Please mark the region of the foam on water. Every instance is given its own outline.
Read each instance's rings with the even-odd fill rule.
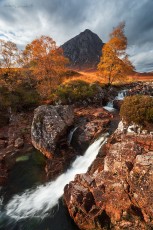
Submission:
[[[123,100],[126,95],[126,91],[128,90],[122,90],[120,91],[119,91],[117,96],[116,96],[114,100]],[[109,101],[106,106],[102,107],[105,109],[110,112],[114,111],[115,109],[113,106],[113,101]]]
[[[115,110],[113,107],[113,101],[109,101],[111,102],[108,102],[106,106],[102,107],[105,109],[110,112]]]
[[[126,90],[121,90],[115,98],[117,100],[123,100],[126,95],[126,91],[128,90],[124,89]]]
[[[79,128],[77,127],[73,128],[70,132],[70,133],[68,137],[68,142],[70,145],[73,137],[74,132]]]
[[[107,134],[105,134],[97,140],[92,144],[89,147],[85,153],[84,156],[80,156],[76,158],[71,167],[71,168],[61,175],[54,181],[47,183],[36,188],[37,189],[29,190],[25,191],[23,194],[19,195],[15,195],[10,201],[5,208],[6,212],[7,215],[18,220],[22,218],[35,217],[39,217],[44,218],[53,207],[58,204],[59,197],[60,198],[63,194],[63,192],[65,185],[69,183],[70,181],[74,180],[76,174],[78,174],[85,173],[96,157],[102,144],[106,142],[107,138]]]

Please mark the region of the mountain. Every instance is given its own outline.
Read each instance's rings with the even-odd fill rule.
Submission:
[[[86,29],[86,30],[68,41],[61,46],[63,49],[65,57],[67,57],[70,61],[70,67],[74,69],[92,69],[96,68],[97,64],[99,63],[100,57],[102,54],[102,48],[104,44],[97,34],[94,33],[88,29]]]

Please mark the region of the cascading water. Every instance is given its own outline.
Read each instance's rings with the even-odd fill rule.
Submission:
[[[70,133],[68,137],[68,142],[70,145],[73,137],[74,132],[79,128],[77,127],[73,128],[70,132]]]
[[[120,91],[119,91],[117,96],[116,96],[114,100],[108,102],[106,106],[102,107],[105,109],[109,111],[110,112],[114,111],[115,109],[113,106],[113,101],[116,100],[123,100],[126,95],[126,91],[128,90],[125,89]]]
[[[125,89],[120,91],[119,91],[118,95],[114,98],[117,100],[123,100],[126,95],[127,90]]]
[[[66,184],[67,184],[71,181],[74,180],[76,174],[78,174],[85,173],[98,154],[100,147],[106,142],[108,134],[105,134],[97,140],[92,144],[89,147],[85,153],[84,156],[80,156],[76,158],[76,159],[73,163],[70,169],[69,169],[64,173],[58,177],[55,181],[48,183],[45,185],[40,186],[33,190],[28,190],[22,194],[20,195],[15,195],[10,201],[5,208],[6,214],[11,217],[17,220],[24,218],[39,217],[43,218],[47,215],[48,211],[52,209],[54,206],[58,204],[59,197],[60,198],[63,194],[63,190]]]
[[[114,101],[109,101],[106,106],[102,107],[105,109],[111,112],[112,111],[114,111],[113,102]]]

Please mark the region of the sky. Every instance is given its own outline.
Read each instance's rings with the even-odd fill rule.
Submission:
[[[57,45],[61,45],[68,40],[86,29],[89,29],[95,33],[101,38],[103,42],[107,42],[109,39],[109,35],[113,28],[118,25],[121,21],[125,21],[126,25],[125,31],[128,41],[128,49],[127,51],[130,56],[130,59],[136,68],[137,71],[144,72],[153,71],[153,0],[0,0],[0,39],[9,40],[16,43],[22,50],[27,43],[29,43],[42,35],[46,35],[51,37],[56,41]]]

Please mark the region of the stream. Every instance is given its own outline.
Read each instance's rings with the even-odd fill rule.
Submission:
[[[59,176],[55,181],[45,183],[44,160],[42,154],[36,151],[36,152],[29,153],[28,158],[19,159],[16,163],[9,176],[9,180],[7,185],[0,189],[0,229],[3,230],[78,230],[78,228],[70,217],[62,199],[63,192],[64,186],[74,179],[76,174],[86,173],[89,167],[95,159],[101,147],[107,140],[108,134],[103,134],[99,139],[92,143],[86,151],[83,156],[78,156],[67,171]],[[104,108],[114,113],[114,118],[110,125],[110,133],[112,133],[116,128],[118,124],[119,118],[118,114],[113,107],[113,102],[109,102]],[[121,91],[115,99],[123,100],[125,93],[124,91]],[[70,142],[72,138],[70,133]]]

